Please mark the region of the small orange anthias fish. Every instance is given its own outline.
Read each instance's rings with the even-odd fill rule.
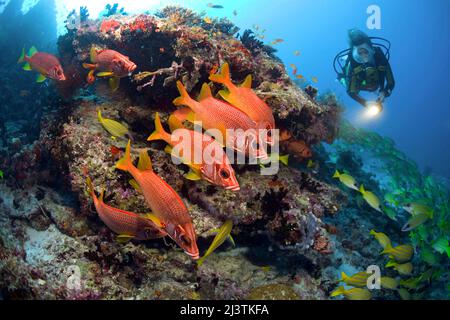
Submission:
[[[153,213],[160,221],[160,228],[164,230],[192,259],[199,259],[199,251],[196,242],[196,235],[188,209],[178,194],[162,179],[153,171],[151,161],[146,151],[141,151],[137,168],[133,165],[130,152],[131,146],[130,140],[127,145],[124,157],[116,163],[116,168],[130,173],[140,187],[146,201]]]
[[[229,91],[223,90],[219,91],[219,94],[229,103],[248,115],[251,119],[257,123],[258,128],[268,130],[266,138],[266,143],[273,145],[272,133],[271,130],[275,128],[275,120],[271,108],[251,90],[252,80],[252,76],[248,75],[243,83],[239,87],[234,84],[233,83],[230,76],[230,69],[228,63],[223,63],[220,74],[211,75],[209,78],[210,80],[224,85]]]
[[[103,191],[98,199],[96,195],[90,178],[87,177],[86,182],[88,187],[88,191],[92,196],[96,210],[101,220],[113,231],[119,235],[123,239],[132,239],[143,240],[159,238],[166,236],[166,232],[162,230],[149,218],[144,215],[139,215],[135,213],[122,210],[106,205],[103,201]]]
[[[23,68],[24,70],[29,71],[34,70],[39,73],[36,82],[41,82],[45,81],[47,77],[54,80],[61,81],[67,80],[64,74],[63,69],[58,59],[54,56],[50,54],[42,52],[38,52],[34,46],[29,49],[28,55],[25,54],[25,48],[23,48],[21,56],[19,58],[18,63],[26,63]]]
[[[214,98],[208,85],[203,84],[199,97],[199,101],[192,99],[181,82],[177,80],[177,87],[181,96],[173,101],[176,106],[185,105],[190,109],[183,109],[177,110],[174,114],[178,119],[182,121],[185,114],[189,121],[201,121],[204,129],[216,129],[220,131],[226,142],[228,147],[236,150],[242,153],[253,156],[257,159],[262,158],[267,159],[267,154],[262,143],[259,143],[258,129],[257,125],[248,115],[237,108],[223,101]],[[237,130],[244,130],[242,131],[253,130],[254,136],[250,135],[247,137],[238,134]],[[226,137],[228,129],[236,132],[236,136]]]
[[[93,46],[90,51],[90,57],[91,63],[83,63],[83,67],[90,70],[87,77],[87,82],[91,84],[95,80],[94,71],[100,71],[95,75],[98,77],[109,77],[110,81],[110,85],[113,90],[117,89],[119,85],[119,79],[130,75],[137,67],[135,63],[131,61],[128,57],[116,51],[107,49],[103,50],[98,50]]]
[[[228,190],[236,191],[240,190],[239,184],[227,155],[224,151],[222,146],[210,136],[198,131],[190,130],[183,127],[181,122],[173,115],[169,119],[169,125],[172,131],[176,131],[178,137],[190,136],[190,144],[188,152],[190,152],[190,159],[183,159],[183,162],[191,168],[191,172],[186,175],[186,178],[193,180],[198,180],[202,178],[207,181],[215,185],[223,187]],[[155,132],[149,136],[148,141],[163,140],[169,144],[173,148],[180,145],[184,141],[178,139],[164,130],[159,117],[159,113],[156,113],[155,124]],[[211,151],[211,158],[205,158],[209,156],[205,150]],[[199,163],[194,163],[197,158]],[[179,155],[183,158],[183,153]]]

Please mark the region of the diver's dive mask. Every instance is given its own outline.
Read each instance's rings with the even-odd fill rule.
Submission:
[[[353,58],[357,63],[364,64],[373,63],[374,61],[374,53],[375,53],[373,48],[370,44],[366,43],[362,43],[362,44],[353,47],[352,54]]]

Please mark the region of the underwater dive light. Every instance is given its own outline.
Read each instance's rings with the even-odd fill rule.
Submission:
[[[369,102],[367,108],[367,116],[369,117],[373,117],[377,116],[381,112],[383,108],[381,103],[379,102]]]

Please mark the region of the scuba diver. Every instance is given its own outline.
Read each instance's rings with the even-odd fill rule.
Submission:
[[[389,63],[390,51],[390,42],[385,39],[377,37],[369,37],[361,31],[356,29],[352,29],[348,32],[350,48],[342,51],[336,55],[333,65],[337,75],[337,79],[346,87],[348,95],[365,107],[372,109],[371,113],[375,115],[382,111],[384,99],[390,96],[395,85],[394,77]],[[368,101],[360,96],[360,91],[376,92],[378,89],[378,99],[375,101]],[[371,41],[374,40],[379,40],[385,43],[376,43]],[[337,70],[336,63],[338,63],[341,70]],[[344,65],[341,64],[344,59]]]

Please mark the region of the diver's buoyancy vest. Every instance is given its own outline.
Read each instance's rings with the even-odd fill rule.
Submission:
[[[378,48],[376,48],[374,57],[375,65],[363,65],[358,63],[352,59],[350,62],[353,67],[350,68],[351,72],[349,76],[349,85],[351,86],[350,91],[358,91],[362,90],[367,91],[374,91],[378,89],[382,83],[387,67],[385,64],[380,65],[379,63],[385,60],[383,52]]]

